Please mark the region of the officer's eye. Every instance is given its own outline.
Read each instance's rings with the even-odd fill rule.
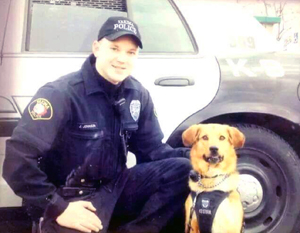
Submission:
[[[111,47],[111,50],[116,51],[117,51],[117,48],[115,47]]]
[[[202,136],[203,141],[204,140],[208,140],[208,136],[207,135],[203,135],[205,136]]]
[[[137,53],[131,51],[127,53],[130,53],[128,54],[133,56]]]
[[[219,139],[220,140],[222,141],[226,139],[225,138],[224,136],[220,136]]]

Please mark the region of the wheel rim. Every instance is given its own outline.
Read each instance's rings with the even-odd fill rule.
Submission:
[[[288,197],[287,199],[288,191],[288,182],[285,174],[281,168],[279,163],[274,160],[270,155],[260,150],[249,148],[241,148],[237,152],[239,158],[238,163],[238,169],[241,175],[241,181],[238,189],[241,195],[242,202],[244,207],[246,227],[246,232],[252,233],[265,232],[271,232],[273,228],[277,226],[283,217],[287,205]]]
[[[259,181],[254,176],[247,174],[241,174],[240,176],[240,180],[238,188],[238,192],[239,192],[242,198],[242,202],[245,214],[246,213],[250,213],[255,210],[259,207],[262,201],[263,197],[263,189]]]

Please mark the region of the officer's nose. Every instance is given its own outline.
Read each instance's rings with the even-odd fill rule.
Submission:
[[[125,63],[127,59],[127,54],[124,52],[120,52],[117,56],[117,61],[121,63]]]

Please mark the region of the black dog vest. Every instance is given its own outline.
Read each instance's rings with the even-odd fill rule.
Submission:
[[[195,192],[191,192],[192,198],[194,203],[195,198],[197,198],[194,209],[197,217],[199,228],[201,232],[202,233],[211,233],[213,221],[217,210],[220,204],[229,194],[229,192],[217,191],[214,191],[210,192],[203,192],[198,194],[198,197]]]

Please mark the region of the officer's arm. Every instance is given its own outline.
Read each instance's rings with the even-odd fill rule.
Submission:
[[[133,133],[129,141],[129,150],[135,154],[137,158],[137,163],[139,163],[156,160],[173,157],[188,157],[189,153],[188,152],[189,150],[185,148],[178,148],[174,149],[170,146],[168,144],[162,143],[163,136],[154,107],[154,105],[149,93],[146,89],[143,93],[141,100],[142,100],[142,107],[139,120],[139,127],[137,132]]]
[[[59,91],[48,85],[41,88],[24,111],[22,118],[13,133],[11,139],[7,140],[6,147],[6,155],[3,167],[3,177],[16,194],[24,199],[28,203],[34,206],[38,212],[42,213],[47,208],[52,211],[49,211],[50,217],[55,218],[63,212],[68,205],[56,192],[56,187],[47,180],[47,176],[39,167],[39,162],[38,158],[50,150],[55,139],[59,131],[65,124],[69,117],[67,98]]]

